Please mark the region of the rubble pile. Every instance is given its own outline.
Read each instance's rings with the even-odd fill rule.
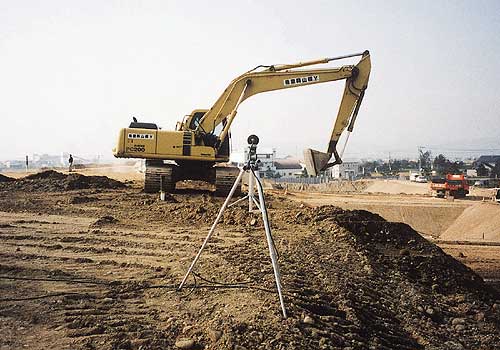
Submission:
[[[105,215],[96,220],[95,222],[90,225],[90,227],[103,227],[101,226],[111,225],[119,222],[119,220],[110,215]]]

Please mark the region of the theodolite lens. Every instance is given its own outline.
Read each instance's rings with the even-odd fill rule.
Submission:
[[[257,145],[259,142],[259,138],[255,135],[250,135],[247,140],[248,144],[251,145]]]

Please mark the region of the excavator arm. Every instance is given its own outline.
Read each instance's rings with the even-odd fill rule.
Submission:
[[[218,138],[217,146],[221,144],[227,136],[231,125],[236,116],[238,107],[243,101],[251,96],[264,92],[298,87],[329,82],[346,79],[346,84],[342,99],[326,153],[312,150],[305,150],[306,166],[309,174],[314,175],[329,167],[342,162],[336,148],[339,138],[347,126],[348,132],[352,131],[357,114],[367,86],[371,68],[370,56],[369,51],[363,53],[323,59],[286,65],[269,66],[260,71],[252,70],[242,75],[233,80],[211,108],[205,113],[196,130],[197,133],[213,133],[216,127],[223,122],[224,126]],[[361,55],[360,61],[355,65],[345,65],[337,68],[317,69],[294,69],[307,66],[326,63],[335,60]],[[332,164],[329,161],[333,154],[335,160]]]

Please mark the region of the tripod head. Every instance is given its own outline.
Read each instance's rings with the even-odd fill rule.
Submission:
[[[258,164],[261,161],[257,159],[257,145],[259,142],[259,138],[255,135],[251,134],[247,139],[249,146],[248,151],[249,149],[247,162],[243,169],[247,170],[257,170],[258,166]]]

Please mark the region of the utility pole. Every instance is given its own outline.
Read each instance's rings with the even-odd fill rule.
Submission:
[[[418,146],[418,170],[420,173],[422,168],[421,159],[422,147],[420,146]]]

